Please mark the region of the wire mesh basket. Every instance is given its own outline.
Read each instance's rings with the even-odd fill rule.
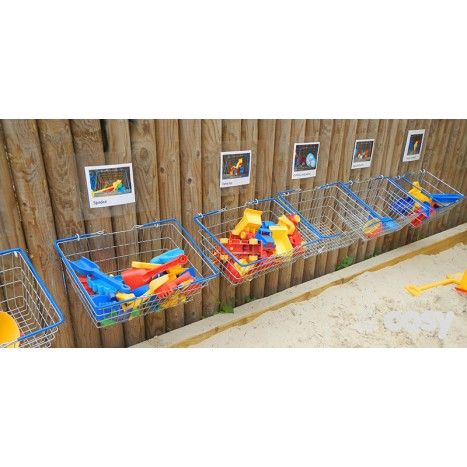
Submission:
[[[227,209],[225,208],[194,216],[194,220],[200,227],[201,242],[205,253],[211,258],[225,278],[234,286],[249,281],[263,274],[285,267],[305,255],[310,255],[310,251],[319,252],[318,239],[305,223],[301,222],[299,218],[293,210],[283,205],[276,198],[266,198],[259,200],[254,200],[242,206]],[[245,220],[248,216],[252,216],[250,220]]]
[[[459,192],[445,182],[423,168],[422,170],[407,173],[393,178],[394,182],[406,192],[406,203],[407,207],[406,212],[414,211],[418,214],[412,222],[413,227],[417,227],[439,217],[464,200],[464,195]]]
[[[370,237],[365,232],[368,228],[369,211],[337,183],[326,184],[309,190],[289,190],[278,193],[278,198],[292,208],[303,220],[320,241],[318,245],[320,253],[342,248],[350,245],[360,238],[367,241]]]
[[[17,248],[0,252],[0,347],[21,347],[34,348],[50,346],[59,327],[64,322],[64,317],[44,283],[38,274],[24,250]]]
[[[220,274],[177,219],[168,219],[135,226],[130,230],[108,233],[102,232],[80,235],[56,241],[55,246],[64,264],[73,286],[95,325],[99,327],[105,327],[151,313],[161,311],[189,301],[205,287],[209,281]]]
[[[367,209],[369,216],[368,222],[364,229],[367,234],[372,238],[376,238],[399,230],[413,221],[416,217],[417,213],[406,209],[407,199],[407,193],[397,184],[390,178],[383,175],[360,181],[358,180],[345,183],[341,183],[341,186],[363,206]]]

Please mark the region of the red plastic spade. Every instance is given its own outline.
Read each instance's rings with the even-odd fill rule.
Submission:
[[[172,281],[168,282],[164,284],[156,290],[155,295],[160,299],[164,299],[166,298],[177,289],[178,285],[188,281],[194,281],[193,276],[188,272],[184,272],[186,273],[181,274],[178,278]]]

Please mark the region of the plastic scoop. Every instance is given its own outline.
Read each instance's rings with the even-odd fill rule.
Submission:
[[[90,275],[97,279],[99,279],[102,283],[110,286],[121,292],[130,292],[130,288],[119,280],[108,275],[102,272],[97,264],[85,257],[81,257],[79,260],[71,261],[70,263],[72,267],[78,274],[83,275],[89,276]]]
[[[436,203],[437,204],[450,204],[454,203],[463,198],[463,196],[459,194],[432,194],[431,197],[432,201]]]
[[[14,318],[9,314],[3,311],[0,311],[0,345],[13,342],[9,346],[8,344],[7,348],[15,348],[19,347],[19,342],[15,342],[21,335],[19,327]]]
[[[159,288],[157,290],[155,293],[158,298],[162,299],[166,298],[177,289],[178,286],[184,283],[192,283],[194,280],[193,276],[188,272],[186,272],[180,276],[176,279],[172,281],[166,283]]]

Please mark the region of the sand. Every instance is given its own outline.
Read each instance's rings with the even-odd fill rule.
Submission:
[[[320,295],[309,300],[289,305],[279,310],[266,313],[250,323],[224,331],[200,343],[197,347],[467,347],[467,295],[456,292],[453,285],[434,288],[417,297],[410,296],[403,287],[409,283],[419,285],[443,279],[448,274],[457,273],[467,268],[467,245],[458,244],[454,247],[436,255],[421,255],[375,272],[364,273],[346,284],[329,288]]]

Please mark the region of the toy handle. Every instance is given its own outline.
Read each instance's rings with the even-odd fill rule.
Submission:
[[[114,287],[121,292],[123,292],[127,293],[131,292],[131,288],[130,287],[111,277],[101,271],[96,269],[92,273],[93,276],[98,279],[101,280],[111,286]]]

